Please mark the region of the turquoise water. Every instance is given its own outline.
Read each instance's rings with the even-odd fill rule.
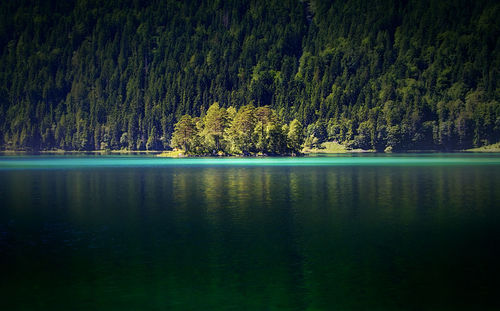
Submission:
[[[277,158],[205,158],[167,159],[148,156],[46,156],[0,157],[0,310],[379,310],[499,310],[498,298],[500,227],[500,156],[495,154],[411,154],[407,155],[345,155],[330,157]]]
[[[164,158],[153,156],[46,156],[0,157],[0,169],[29,169],[33,168],[44,169],[56,168],[67,169],[109,167],[152,167],[175,166],[366,166],[381,165],[385,166],[446,165],[500,165],[500,154],[458,154],[417,154],[395,155],[347,155],[325,156],[293,157],[226,157],[216,158],[212,157],[204,158]]]

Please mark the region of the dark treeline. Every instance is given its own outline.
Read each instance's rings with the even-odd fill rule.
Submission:
[[[389,146],[394,150],[423,149],[461,149],[500,141],[500,4],[494,0],[323,1],[277,0],[255,1],[239,0],[165,0],[159,1],[115,0],[5,0],[0,3],[0,149],[48,149],[85,150],[102,149],[161,150],[173,147],[174,125],[186,114],[196,117],[204,116],[214,101],[222,107],[271,107],[284,124],[296,119],[305,126],[306,143],[311,144],[334,140],[354,147],[382,150]]]

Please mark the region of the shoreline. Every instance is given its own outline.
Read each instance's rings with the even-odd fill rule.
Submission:
[[[304,148],[299,154],[264,154],[260,153],[243,155],[244,154],[226,154],[222,153],[216,154],[186,154],[181,150],[128,150],[124,149],[116,150],[89,150],[85,151],[77,150],[61,150],[63,149],[33,151],[25,150],[0,150],[0,155],[79,155],[153,155],[159,157],[181,158],[186,157],[279,157],[298,157],[319,155],[340,154],[364,154],[368,153],[377,154],[385,154],[392,153],[396,154],[415,153],[500,153],[500,143],[493,144],[480,147],[461,150],[405,150],[389,152],[373,150],[357,149],[349,149],[344,145],[334,142],[323,142],[320,147],[310,148]]]
[[[54,150],[41,150],[37,151],[19,150],[0,150],[0,154],[29,154],[33,155],[44,154],[91,154],[101,155],[118,154],[159,154],[165,151],[157,150],[139,150],[141,151],[135,150],[90,150],[86,151],[76,150],[65,150],[58,149]]]
[[[254,158],[261,158],[270,157],[274,158],[285,157],[304,157],[313,156],[351,154],[401,154],[424,153],[434,153],[438,154],[455,153],[481,154],[494,153],[500,153],[500,149],[489,149],[473,148],[475,149],[459,150],[407,150],[387,153],[383,151],[354,149],[338,152],[330,152],[326,151],[314,152],[303,152],[299,154],[285,154],[281,155],[261,154],[252,154],[248,155],[234,154],[202,154],[198,155],[192,154],[184,154],[183,152],[175,151],[161,151],[157,150],[153,151],[127,151],[121,150],[103,151],[99,150],[91,151],[67,151],[57,150],[53,151],[49,150],[40,151],[12,150],[4,150],[0,151],[0,156],[45,155],[94,155],[98,156],[113,155],[145,155],[168,158],[192,158],[203,157],[224,158],[231,157]]]

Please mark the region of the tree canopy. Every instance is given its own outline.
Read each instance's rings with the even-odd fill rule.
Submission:
[[[299,121],[294,119],[289,126],[283,124],[282,120],[278,119],[274,110],[266,106],[256,108],[251,105],[242,106],[235,114],[233,118],[228,119],[226,110],[219,107],[218,103],[214,103],[209,108],[205,117],[194,119],[189,115],[183,115],[175,125],[172,137],[172,147],[181,149],[188,154],[208,155],[223,154],[267,154],[274,155],[299,154],[302,148],[303,128]],[[268,121],[259,121],[260,117]],[[228,110],[234,110],[231,106]]]

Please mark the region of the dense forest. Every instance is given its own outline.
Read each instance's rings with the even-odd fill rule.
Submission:
[[[229,110],[271,107],[281,125],[294,121],[304,125],[305,144],[313,145],[326,141],[337,141],[355,148],[405,150],[428,149],[455,150],[497,142],[500,138],[500,2],[493,0],[413,0],[375,1],[353,0],[340,1],[290,0],[164,0],[150,1],[128,0],[6,0],[0,2],[0,149],[31,150],[63,149],[68,150],[124,149],[135,150],[165,150],[179,143],[173,128],[187,114],[204,119],[211,104]]]

